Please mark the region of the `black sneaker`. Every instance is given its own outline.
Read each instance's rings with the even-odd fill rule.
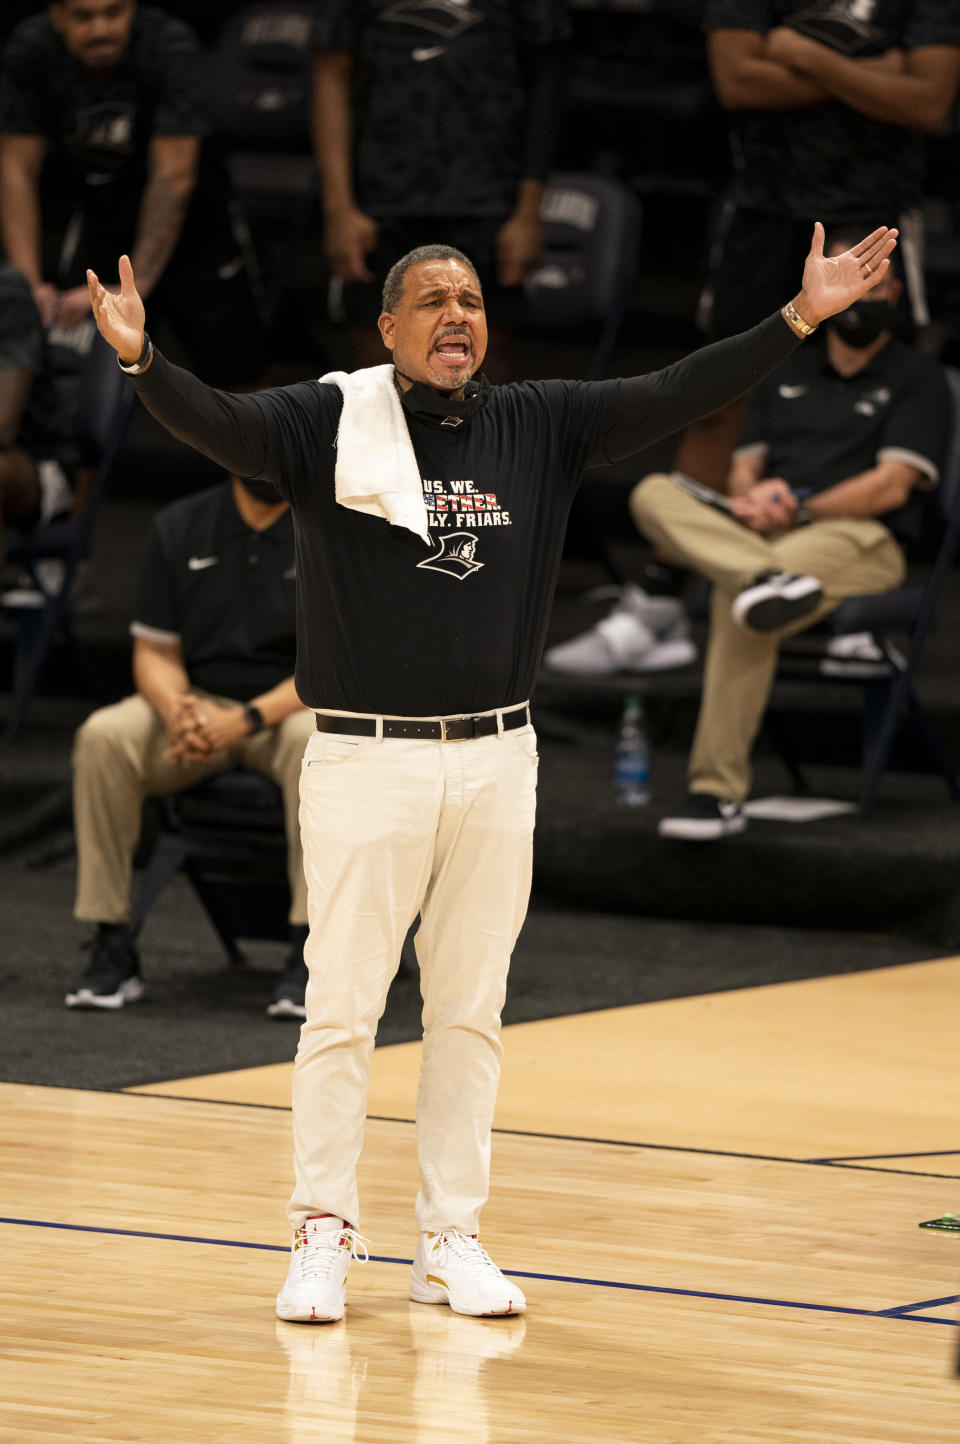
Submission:
[[[71,1007],[118,1010],[128,1002],[136,1002],[144,992],[139,970],[139,956],[124,928],[107,928],[100,924],[96,934],[84,947],[91,950],[91,956],[87,967],[74,989],[65,995],[65,1005]]]
[[[726,801],[706,793],[690,793],[685,804],[673,814],[662,818],[658,825],[659,836],[696,841],[710,841],[741,832],[746,828],[747,821],[739,804]]]
[[[735,597],[732,607],[732,619],[741,626],[760,632],[773,631],[799,620],[813,612],[821,602],[823,594],[820,582],[812,576],[801,576],[779,571],[770,571],[757,577]]]
[[[272,1002],[268,1006],[266,1012],[269,1017],[306,1019],[305,994],[308,977],[307,965],[303,957],[302,948],[295,947],[291,952],[275,989]]]

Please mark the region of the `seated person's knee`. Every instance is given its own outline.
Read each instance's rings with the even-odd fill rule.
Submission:
[[[655,505],[658,497],[663,495],[664,487],[673,489],[669,475],[665,473],[651,473],[640,480],[634,487],[629,498],[629,507],[632,519],[637,527],[642,529],[642,519],[648,512],[651,505]]]

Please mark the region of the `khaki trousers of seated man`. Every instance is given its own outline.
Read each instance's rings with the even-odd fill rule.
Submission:
[[[161,757],[169,744],[164,722],[152,706],[137,694],[94,712],[77,731],[73,752],[74,814],[78,862],[75,918],[93,922],[119,923],[129,921],[132,863],[141,828],[142,805],[147,796],[173,793],[237,767],[257,771],[272,779],[283,792],[291,896],[290,923],[301,927],[307,924],[307,902],[298,819],[300,770],[307,740],[315,732],[315,714],[301,708],[279,723],[214,754],[207,760],[170,764]],[[236,701],[192,689],[193,694],[219,705],[236,706]]]
[[[886,591],[902,584],[906,559],[889,530],[875,518],[823,519],[773,537],[760,536],[721,511],[690,496],[662,473],[646,477],[631,494],[630,507],[634,522],[645,537],[680,562],[704,574],[714,585],[700,712],[688,769],[690,791],[740,803],[747,797],[751,785],[750,754],[765,711],[775,675],[780,639],[809,628],[848,597]],[[823,588],[823,600],[814,613],[778,631],[759,633],[734,623],[730,610],[735,595],[769,569],[816,577]]]

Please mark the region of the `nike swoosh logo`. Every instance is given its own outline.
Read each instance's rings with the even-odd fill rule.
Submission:
[[[213,556],[203,557],[191,556],[188,561],[188,569],[192,571],[197,571],[205,569],[218,563],[218,556]]]
[[[244,263],[244,259],[242,256],[217,268],[217,274],[218,278],[225,281],[231,279],[242,270]]]
[[[414,48],[411,53],[411,58],[417,62],[424,62],[437,57],[445,53],[446,47],[442,46],[422,47]]]
[[[780,396],[786,399],[794,399],[807,393],[807,385],[796,385],[780,384],[779,391]]]

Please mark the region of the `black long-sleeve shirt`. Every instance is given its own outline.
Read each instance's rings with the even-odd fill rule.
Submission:
[[[342,394],[336,385],[308,381],[251,396],[214,391],[155,352],[152,366],[133,383],[148,409],[168,430],[239,476],[269,478],[293,507],[297,545],[298,693],[307,706],[398,715],[455,715],[511,705],[531,695],[544,642],[570,504],[584,468],[623,459],[737,398],[795,349],[799,338],[777,313],[750,331],[713,344],[658,372],[622,380],[520,382],[493,388],[487,405],[458,429],[449,430],[405,413],[423,484],[430,527],[430,547],[406,529],[336,504],[334,474]]]

